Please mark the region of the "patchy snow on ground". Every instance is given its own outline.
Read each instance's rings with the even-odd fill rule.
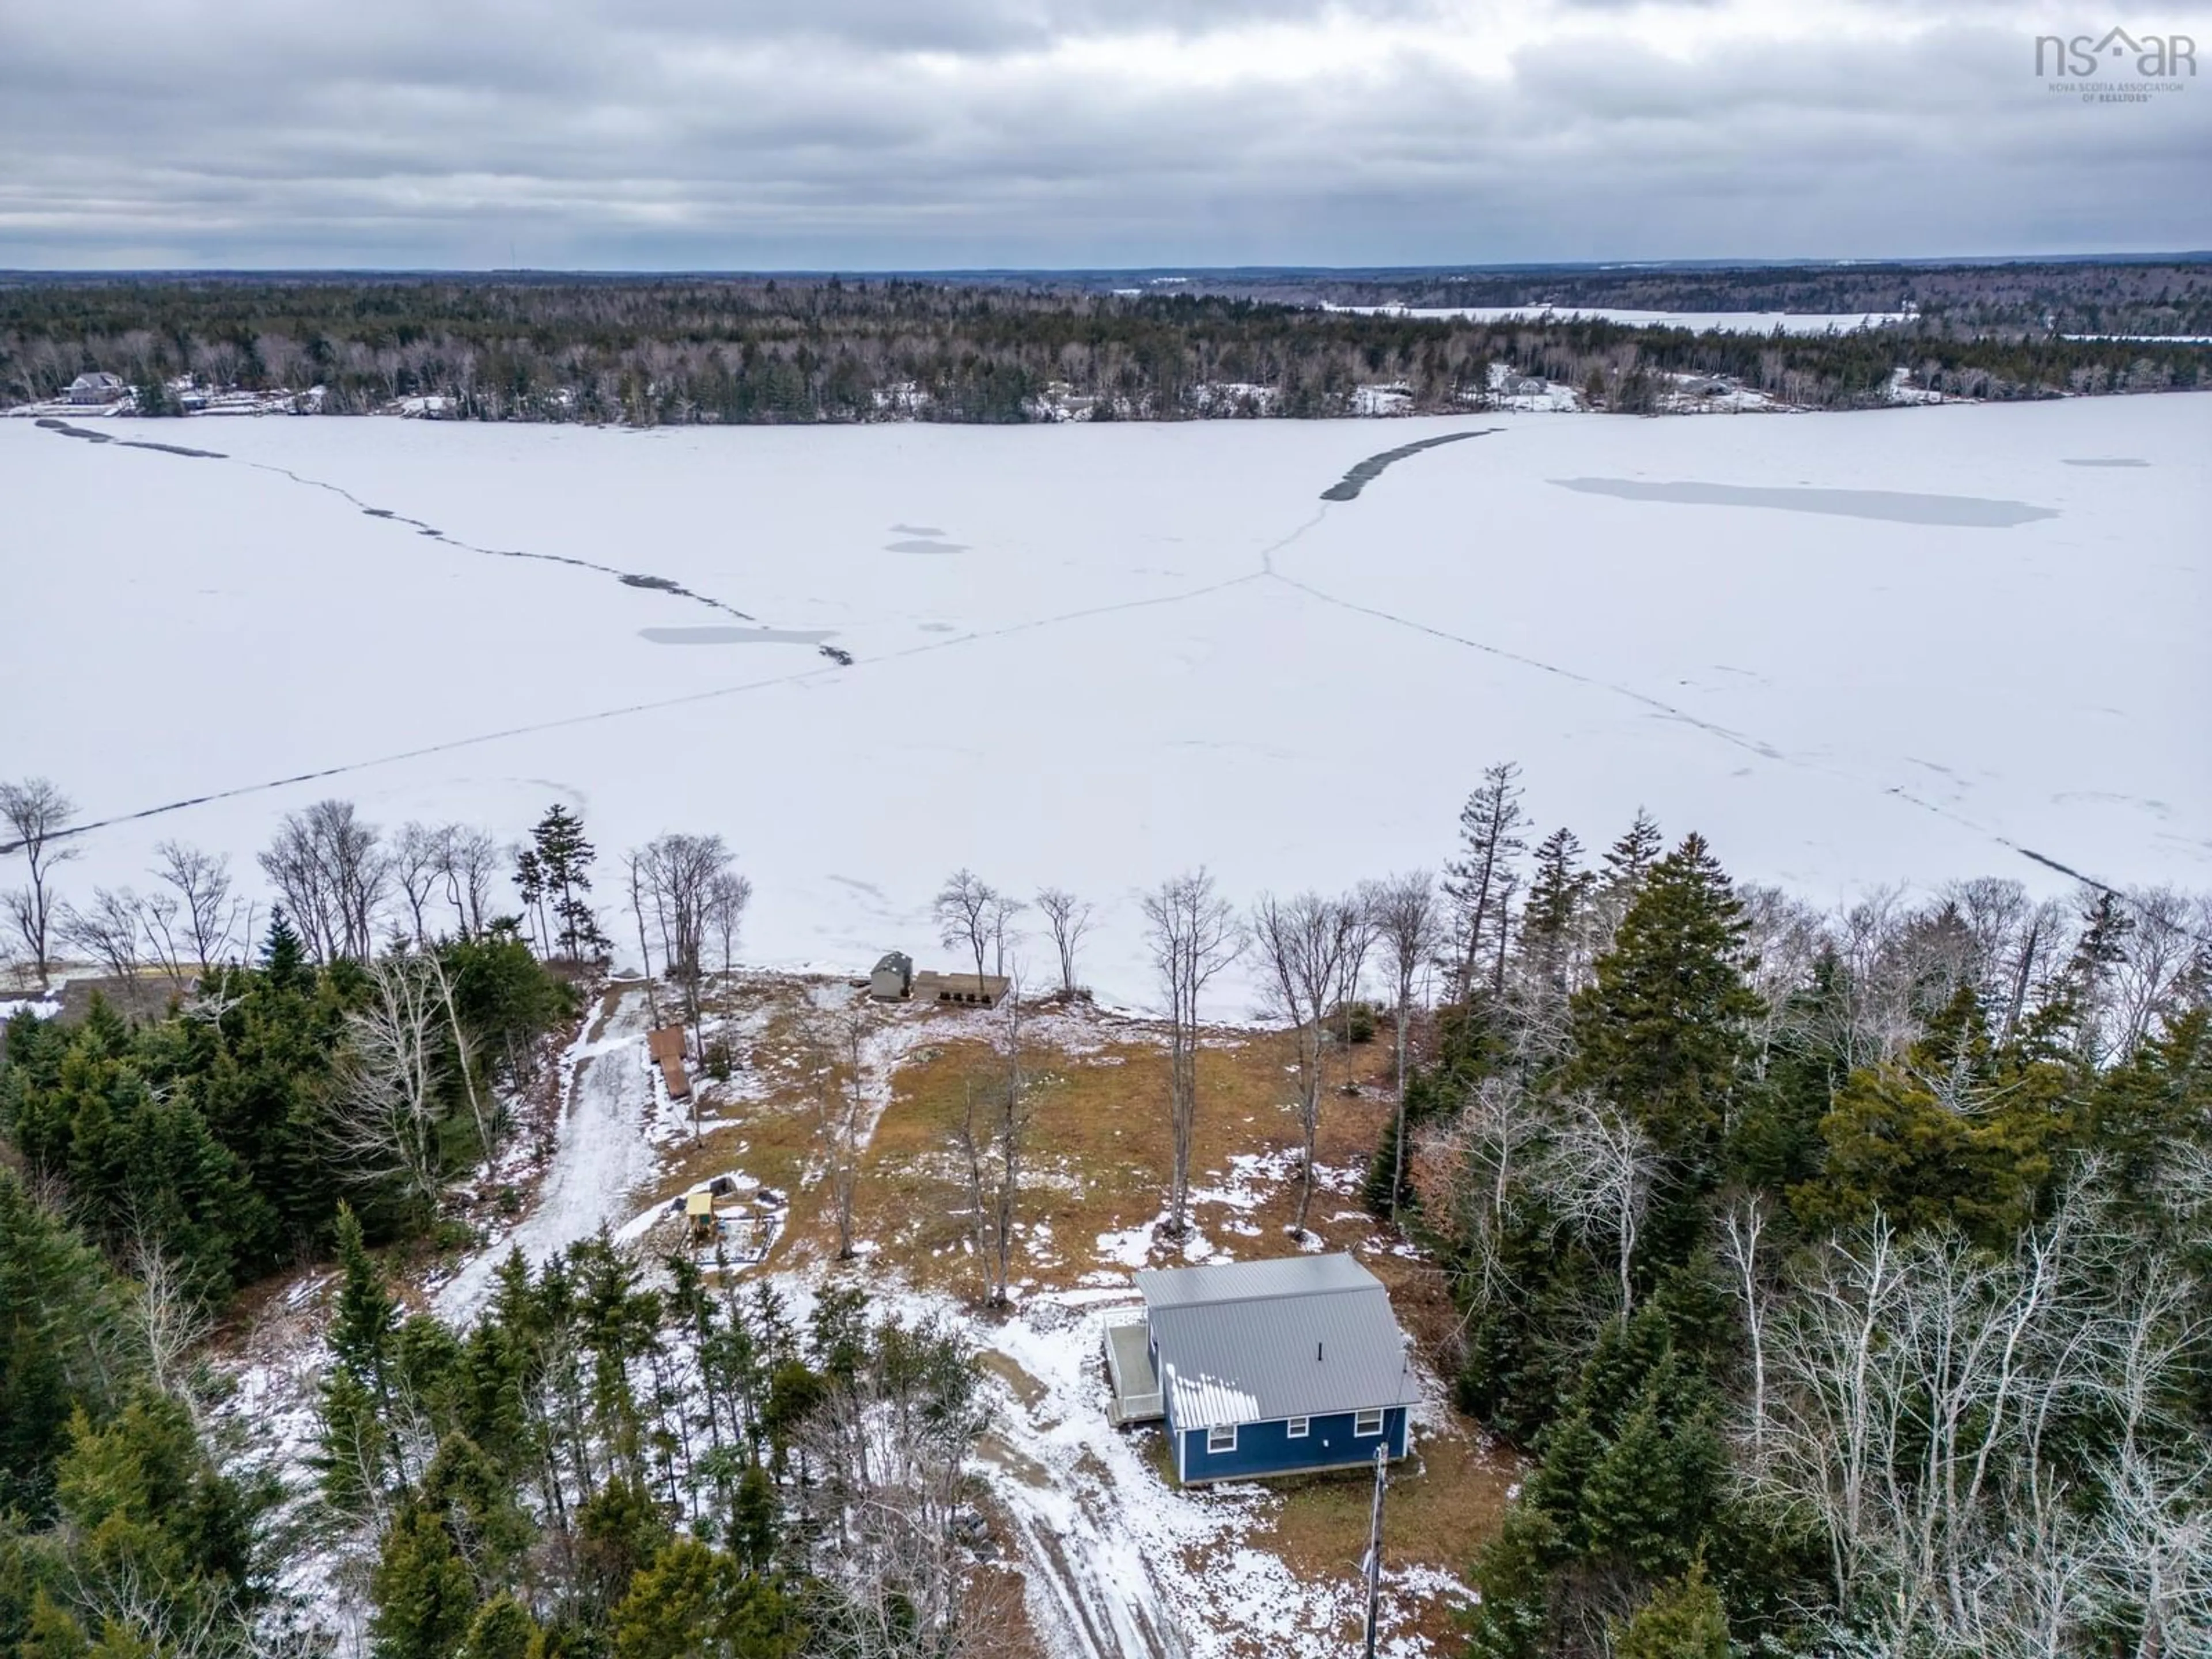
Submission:
[[[653,1143],[643,1131],[654,1087],[644,1059],[648,1006],[642,989],[623,991],[612,1010],[587,1025],[561,1060],[565,1084],[556,1154],[532,1206],[511,1230],[495,1233],[431,1291],[432,1309],[448,1322],[465,1328],[491,1298],[500,1265],[517,1249],[534,1267],[573,1243],[628,1218],[633,1194],[652,1178],[659,1165]]]
[[[1173,1488],[1153,1461],[1158,1431],[1118,1431],[1109,1425],[1101,1350],[1108,1304],[1071,1305],[1071,1291],[1033,1297],[1004,1322],[972,1322],[971,1334],[984,1350],[1012,1363],[1030,1386],[1008,1385],[978,1462],[1015,1530],[1025,1559],[1024,1590],[1030,1618],[1056,1659],[1336,1659],[1364,1610],[1364,1593],[1354,1571],[1322,1584],[1302,1581],[1276,1556],[1245,1540],[1282,1500],[1274,1491],[1248,1482],[1189,1491]],[[1471,1598],[1468,1587],[1432,1568],[1391,1567],[1386,1553],[1382,1653],[1401,1659],[1428,1650],[1397,1632],[1416,1600]]]
[[[1671,835],[1700,829],[1733,874],[1834,899],[1875,884],[2004,873],[2054,892],[2069,884],[2038,857],[2114,882],[2206,883],[2212,789],[2196,714],[2211,704],[2210,398],[2176,394],[1721,422],[1479,414],[1405,420],[625,430],[419,421],[259,420],[187,428],[217,459],[73,440],[26,421],[0,422],[0,591],[10,612],[39,617],[0,654],[0,706],[40,711],[10,732],[9,774],[53,776],[95,824],[60,876],[64,897],[146,881],[155,842],[172,837],[228,854],[243,882],[283,812],[343,794],[374,823],[463,818],[512,841],[557,799],[579,810],[606,859],[670,829],[721,833],[755,884],[746,954],[763,964],[857,973],[894,946],[933,966],[931,896],[958,865],[1018,895],[1065,885],[1099,907],[1078,969],[1109,1002],[1151,1000],[1139,893],[1203,863],[1235,901],[1441,861],[1483,763],[1519,760],[1534,817],[1602,844],[1645,805]],[[240,711],[183,741],[131,713],[157,706],[183,672],[203,707]],[[1318,498],[1378,449],[1481,430],[1399,461],[1347,501]],[[1205,1012],[1241,1018],[1255,988],[1243,969],[1217,981]],[[1037,975],[1051,952],[1032,910],[1016,951]],[[1437,765],[1437,711],[1480,741]],[[107,420],[107,433],[173,441],[175,425]],[[843,667],[784,634],[812,631],[854,656]],[[1388,790],[1346,786],[1352,753]],[[610,933],[623,933],[611,878],[600,890]],[[2141,467],[2067,466],[2082,455],[2140,459]]]

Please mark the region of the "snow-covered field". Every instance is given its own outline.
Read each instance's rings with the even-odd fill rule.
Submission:
[[[578,805],[608,855],[667,829],[720,831],[756,882],[748,957],[852,971],[895,945],[930,957],[929,896],[958,864],[1018,893],[1058,883],[1102,904],[1086,972],[1105,996],[1141,1001],[1147,992],[1136,891],[1201,862],[1235,895],[1355,879],[1445,857],[1460,801],[1486,762],[1519,759],[1535,817],[1601,843],[1647,805],[1670,832],[1703,829],[1732,872],[1832,898],[1869,884],[1995,872],[2062,886],[2039,856],[2115,883],[2212,879],[2212,765],[2207,764],[2212,399],[2177,396],[1726,422],[1489,415],[1459,421],[630,430],[331,420],[102,423],[110,434],[222,452],[217,459],[91,441],[0,422],[1,775],[51,775],[98,821],[64,889],[143,883],[153,843],[172,836],[231,853],[246,872],[283,811],[343,793],[377,822],[460,817],[515,836],[556,799]],[[1318,497],[1375,451],[1456,430],[1486,434],[1409,455],[1345,501]]]

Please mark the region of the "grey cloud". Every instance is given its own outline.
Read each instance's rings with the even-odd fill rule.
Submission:
[[[88,264],[804,266],[1440,262],[1484,259],[1959,252],[2206,245],[2212,214],[2191,183],[2212,134],[2212,87],[2151,109],[2064,106],[2034,84],[2021,27],[1967,19],[1905,44],[1856,38],[1713,48],[1686,64],[1613,37],[1562,34],[1519,51],[1504,76],[1469,76],[1418,43],[1340,77],[1229,78],[1196,92],[1170,75],[1081,70],[1045,50],[1067,33],[1200,28],[1251,18],[1425,19],[1425,6],[1267,8],[1228,0],[1170,7],[1163,0],[955,0],[941,9],[844,0],[805,9],[707,5],[703,0],[601,0],[556,9],[390,0],[377,7],[237,0],[230,6],[123,7],[133,22],[99,24],[87,8],[8,11],[0,52],[0,264]]]

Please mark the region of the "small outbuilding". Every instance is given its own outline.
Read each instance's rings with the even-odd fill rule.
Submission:
[[[105,405],[120,401],[128,392],[129,387],[119,376],[106,371],[94,371],[78,375],[67,388],[66,398],[70,404],[82,406]]]
[[[911,958],[904,953],[894,951],[887,953],[876,964],[870,975],[869,994],[873,1000],[890,1001],[907,1000],[911,994],[914,978],[914,965]]]
[[[1371,1465],[1379,1446],[1395,1460],[1409,1449],[1409,1407],[1419,1398],[1406,1337],[1395,1321],[1384,1285],[1347,1254],[1139,1272],[1134,1278],[1145,1301],[1142,1320],[1107,1326],[1106,1356],[1115,1422],[1164,1421],[1178,1480],[1191,1484]]]

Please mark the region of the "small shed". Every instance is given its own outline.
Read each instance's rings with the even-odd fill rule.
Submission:
[[[672,1060],[681,1061],[686,1053],[686,1029],[679,1024],[653,1030],[648,1032],[648,1056],[656,1065]]]
[[[1346,1254],[1140,1272],[1134,1278],[1146,1303],[1142,1323],[1107,1326],[1106,1355],[1115,1421],[1164,1420],[1179,1481],[1194,1484],[1370,1465],[1379,1446],[1394,1460],[1407,1455],[1410,1407],[1419,1398],[1403,1335],[1382,1283]]]
[[[122,399],[130,389],[119,376],[107,371],[94,371],[78,375],[66,389],[67,402],[74,405],[86,406],[110,404]]]
[[[912,959],[904,953],[894,951],[884,954],[871,972],[868,994],[876,1000],[907,1000],[913,988],[914,968]]]

